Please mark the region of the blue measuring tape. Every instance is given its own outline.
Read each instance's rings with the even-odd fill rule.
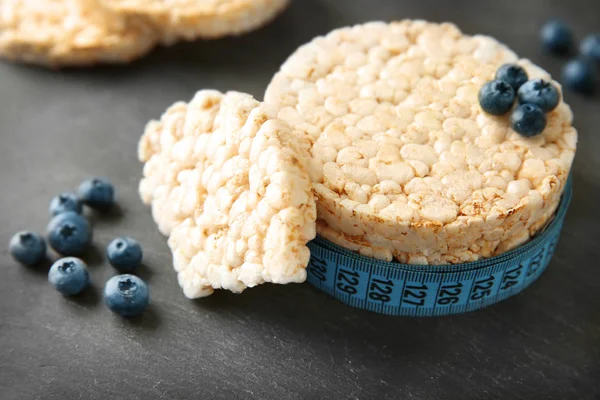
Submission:
[[[346,304],[355,307],[383,314],[401,316],[437,316],[461,313],[476,310],[498,302],[522,291],[540,276],[549,263],[560,235],[572,194],[572,183],[569,177],[560,204],[554,219],[543,232],[521,247],[498,256],[480,261],[461,264],[437,266],[423,266],[381,261],[356,254],[319,237],[308,243],[311,253],[307,276],[308,282]]]

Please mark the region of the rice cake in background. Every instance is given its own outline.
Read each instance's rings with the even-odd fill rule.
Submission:
[[[66,66],[82,66],[100,63],[126,63],[144,55],[156,44],[158,37],[154,29],[137,17],[125,17],[112,12],[105,8],[96,0],[1,0],[0,5],[0,56],[10,60],[53,67]]]
[[[284,63],[267,88],[264,101],[282,108],[279,116],[304,134],[299,139],[311,152],[310,172],[318,210],[318,234],[340,245],[379,259],[419,264],[435,264],[467,262],[503,253],[529,240],[552,216],[558,204],[573,160],[577,139],[570,108],[563,101],[547,115],[548,124],[542,135],[526,139],[512,130],[506,117],[495,117],[485,113],[478,104],[478,92],[502,64],[512,62],[524,67],[530,78],[552,79],[547,73],[527,60],[518,58],[512,51],[490,37],[464,35],[454,25],[405,20],[389,24],[378,22],[339,29],[302,46]]]
[[[181,39],[189,40],[202,39],[210,39],[241,34],[258,28],[264,25],[286,8],[290,0],[102,0],[104,4],[118,13],[143,17],[155,25],[161,33],[163,43],[171,44]]]
[[[150,122],[140,142],[139,156],[146,163],[139,191],[144,202],[152,204],[154,217],[163,233],[170,234],[168,242],[172,251],[179,282],[188,298],[209,296],[214,289],[221,288],[237,292],[267,282],[283,284],[304,281],[310,253],[306,243],[315,237],[316,208],[306,165],[306,155],[296,145],[296,136],[286,123],[276,118],[277,109],[258,102],[249,95],[235,92],[224,94],[214,91],[199,91],[189,104],[177,103],[168,109],[160,121]]]

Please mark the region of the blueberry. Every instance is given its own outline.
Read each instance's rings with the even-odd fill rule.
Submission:
[[[528,80],[528,76],[525,70],[521,66],[514,64],[504,64],[496,71],[495,79],[504,81],[511,85],[516,92],[519,88],[522,85]]]
[[[78,195],[83,203],[95,209],[104,210],[110,207],[114,201],[114,187],[108,180],[101,178],[92,178],[81,183],[78,189]]]
[[[541,32],[541,39],[545,48],[552,53],[559,54],[565,54],[573,47],[573,35],[571,30],[564,22],[557,20],[552,20],[543,25]]]
[[[585,57],[600,63],[600,33],[596,33],[588,36],[581,42],[580,47],[580,53]]]
[[[74,194],[70,193],[61,193],[53,198],[50,203],[49,210],[51,215],[54,216],[67,211],[72,211],[81,214],[82,210],[82,204],[78,197]]]
[[[566,64],[563,70],[563,81],[566,86],[574,90],[584,94],[592,94],[595,88],[596,83],[593,68],[587,61],[580,59],[574,59]]]
[[[525,103],[527,104],[522,104],[515,108],[511,116],[511,121],[512,129],[518,133],[526,137],[531,137],[541,133],[544,129],[546,125],[546,115],[540,107],[534,104]]]
[[[480,88],[478,99],[483,110],[490,114],[497,115],[502,115],[507,113],[513,106],[515,98],[515,93],[511,85],[501,80],[495,80],[488,82]]]
[[[128,237],[120,237],[115,239],[108,245],[106,253],[110,264],[120,272],[124,273],[131,272],[138,268],[141,263],[142,257],[142,249],[139,243],[135,239]]]
[[[46,244],[42,236],[36,233],[26,231],[22,231],[14,235],[10,240],[9,249],[12,256],[15,260],[22,264],[30,266],[38,263],[44,259],[46,255]]]
[[[148,288],[145,282],[134,275],[125,274],[115,276],[107,281],[103,293],[105,305],[112,311],[121,316],[128,317],[139,315],[146,309],[149,303],[149,295]]]
[[[86,219],[82,216],[74,212],[68,211],[57,215],[51,220],[47,227],[48,240],[50,245],[54,250],[63,255],[79,255],[83,254],[87,246],[91,240],[91,229]]]
[[[61,258],[53,264],[50,269],[48,275],[48,280],[55,288],[59,292],[65,295],[74,295],[79,293],[89,285],[89,273],[86,264],[80,259],[73,257]]]
[[[520,104],[534,104],[538,106],[545,112],[551,112],[559,103],[560,99],[560,95],[556,87],[549,82],[542,79],[529,80],[518,89],[518,99]]]

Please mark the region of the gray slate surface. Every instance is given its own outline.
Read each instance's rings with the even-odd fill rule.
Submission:
[[[148,211],[138,200],[136,188],[142,170],[135,157],[136,143],[146,121],[157,116],[175,100],[188,100],[199,88],[235,89],[261,96],[273,72],[297,46],[336,27],[377,19],[423,18],[457,23],[465,32],[491,34],[557,75],[564,61],[542,54],[537,39],[538,29],[548,17],[562,17],[573,25],[579,38],[598,27],[600,4],[597,0],[448,1],[406,0],[299,0],[272,25],[244,37],[160,49],[131,66],[52,72],[0,62],[0,173],[3,190],[0,199],[0,396],[3,400],[42,399],[234,399],[600,399],[600,271],[598,267],[600,227],[600,101],[567,93],[581,137],[574,170],[575,196],[556,255],[547,272],[524,293],[488,309],[455,317],[420,319],[386,317],[348,308],[307,285],[265,286],[238,296],[222,292],[201,301],[187,301],[179,291],[165,239],[157,232]],[[95,227],[94,249],[88,255],[94,286],[75,300],[62,298],[46,282],[46,268],[22,268],[11,260],[5,247],[13,233],[21,229],[45,230],[48,200],[56,193],[75,188],[82,179],[97,175],[107,176],[116,184],[121,211],[106,217],[91,215]],[[101,304],[101,286],[114,273],[104,260],[103,248],[120,233],[137,237],[145,248],[145,266],[140,275],[149,281],[153,307],[143,318],[126,322],[114,316]]]

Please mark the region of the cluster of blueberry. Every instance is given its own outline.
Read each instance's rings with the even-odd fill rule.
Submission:
[[[87,219],[82,215],[84,204],[99,211],[108,210],[114,203],[114,189],[111,183],[104,179],[96,178],[84,181],[79,187],[77,195],[70,193],[60,194],[51,200],[49,210],[53,217],[47,227],[47,239],[50,246],[58,253],[66,257],[58,260],[51,266],[47,278],[57,291],[65,295],[74,295],[84,290],[91,283],[86,263],[79,258],[73,257],[83,255],[87,246],[91,241],[92,231]],[[120,237],[113,240],[107,247],[106,253],[109,263],[122,274],[113,277],[106,282],[103,293],[104,301],[107,307],[114,312],[125,317],[138,315],[147,308],[149,301],[149,293],[146,283],[138,277],[130,274],[141,265],[142,257],[142,250],[140,245],[134,238]],[[25,265],[32,266],[46,259],[46,242],[42,236],[34,232],[24,231],[14,235],[10,242],[10,252],[14,259]]]
[[[582,40],[579,46],[579,56],[568,62],[564,67],[562,76],[563,84],[568,87],[583,94],[591,94],[594,92],[597,80],[595,74],[595,69],[600,63],[600,33],[595,33],[588,36]],[[553,20],[546,23],[541,30],[541,39],[544,46],[548,51],[554,54],[563,55],[571,53],[574,48],[574,36],[571,29],[562,21]]]
[[[512,109],[516,98],[519,104],[511,113],[511,123],[513,130],[524,136],[529,137],[539,134],[545,129],[547,121],[545,114],[551,111],[558,105],[560,98],[557,88],[549,82],[542,79],[529,80],[526,71],[517,64],[504,64],[496,72],[495,79],[482,86],[479,93],[479,102],[483,110],[492,115],[504,115]]]

